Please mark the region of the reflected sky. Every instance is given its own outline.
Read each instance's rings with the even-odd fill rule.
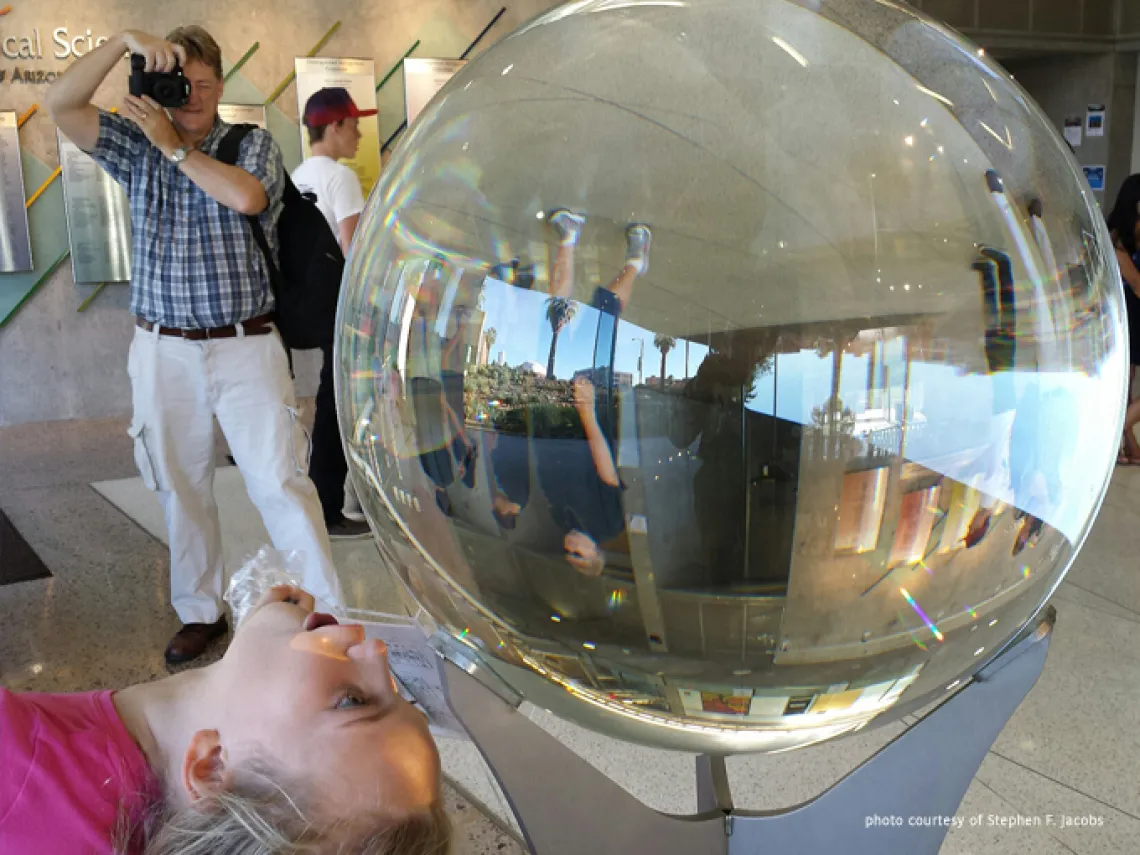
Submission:
[[[994,497],[1022,507],[1036,500],[1017,497],[1009,478],[981,471],[991,462],[978,463],[985,450],[1011,445],[1012,412],[1027,394],[1069,402],[1068,409],[1115,394],[1118,371],[1099,376],[1073,370],[986,372],[961,364],[909,358],[904,330],[863,330],[859,353],[843,352],[839,361],[838,394],[844,408],[852,409],[855,420],[852,434],[872,440],[873,435],[906,428],[906,458],[968,484],[983,478]],[[772,354],[766,370],[759,372],[743,404],[748,410],[808,426],[815,425],[836,384],[834,356],[812,349]],[[553,333],[545,318],[547,293],[518,288],[488,277],[480,303],[485,314],[483,329],[497,331],[488,361],[515,367],[529,365],[544,373]],[[662,354],[655,345],[655,332],[623,318],[612,369],[628,386],[659,382]],[[1098,416],[1098,407],[1071,414],[1071,451],[1056,455],[1060,477],[1074,492],[1094,489],[1079,471],[1084,462],[1074,449],[1106,447],[1114,442],[1111,422]],[[565,379],[594,366],[598,313],[584,306],[560,332],[555,357],[555,376]],[[711,349],[706,344],[679,338],[665,357],[665,377],[679,382],[695,376]],[[1064,503],[1024,508],[1047,520],[1075,541],[1085,518],[1079,507],[1093,497],[1081,494]],[[999,455],[997,465],[1008,468],[1008,450]],[[1037,440],[1020,434],[1021,442]]]
[[[515,367],[537,360],[548,353],[553,335],[550,325],[543,320],[548,294],[514,287],[488,277],[482,307],[486,315],[484,330],[494,328],[498,334],[489,360]],[[660,375],[661,354],[654,344],[655,333],[623,318],[620,328],[613,367],[614,373],[629,373],[637,383]],[[575,371],[593,367],[598,321],[596,311],[579,311],[559,335],[556,357],[556,376],[571,377]],[[687,369],[685,341],[678,338],[676,345],[666,356],[666,377],[681,379],[692,376],[710,349],[706,344],[689,342]]]

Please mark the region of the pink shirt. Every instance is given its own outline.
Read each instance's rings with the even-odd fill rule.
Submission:
[[[148,793],[154,791],[148,763],[116,712],[110,691],[71,694],[12,693],[0,686],[0,852],[4,855],[40,855],[44,853],[106,854],[112,852],[112,835],[123,803],[134,816]]]

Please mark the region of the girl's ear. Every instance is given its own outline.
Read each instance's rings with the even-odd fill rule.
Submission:
[[[191,804],[208,797],[226,788],[229,784],[229,772],[226,761],[225,750],[220,741],[220,736],[217,730],[200,730],[193,735],[183,760],[182,769],[182,783]]]

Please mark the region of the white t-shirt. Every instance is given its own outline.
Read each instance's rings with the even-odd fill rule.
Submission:
[[[293,172],[292,180],[302,194],[311,194],[315,196],[317,205],[339,239],[338,225],[343,219],[362,213],[364,202],[361,185],[355,173],[348,167],[326,156],[318,155],[307,159]]]

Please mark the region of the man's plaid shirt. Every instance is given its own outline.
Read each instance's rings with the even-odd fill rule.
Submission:
[[[98,143],[90,155],[127,190],[132,228],[132,271],[130,312],[147,321],[180,329],[200,329],[227,326],[273,311],[274,305],[266,264],[243,215],[214,201],[155,148],[136,125],[119,115],[101,112]],[[259,218],[275,257],[278,251],[275,226],[281,212],[285,173],[280,149],[268,132],[256,128],[244,138],[237,165],[260,180],[271,202]],[[213,157],[229,126],[218,119],[198,149]]]

